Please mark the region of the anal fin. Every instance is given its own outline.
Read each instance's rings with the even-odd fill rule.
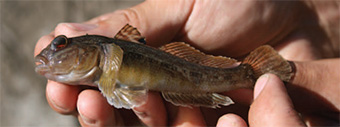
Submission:
[[[219,105],[227,106],[234,103],[231,98],[228,97],[220,94],[214,93],[186,93],[168,92],[162,92],[162,95],[166,101],[170,102],[175,105],[178,106],[190,107],[191,106],[200,106],[212,108],[218,108],[221,106]]]
[[[237,62],[237,60],[227,57],[219,56],[207,55],[191,46],[190,45],[183,42],[173,42],[160,47],[160,51],[161,50],[171,54],[190,62],[199,64],[205,66],[213,67],[218,68],[227,68],[234,67]]]

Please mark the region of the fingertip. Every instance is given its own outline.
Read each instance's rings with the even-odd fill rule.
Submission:
[[[35,56],[41,52],[44,48],[48,46],[53,39],[55,37],[51,34],[43,36],[38,40],[38,41],[36,45],[35,44],[34,56]]]
[[[266,74],[267,78],[265,82],[259,80],[261,87],[257,88],[258,94],[252,105],[250,106],[249,117],[249,122],[250,126],[275,126],[279,125],[288,126],[302,126],[304,125],[299,116],[295,110],[283,83],[276,75],[272,74]]]
[[[116,117],[120,116],[116,116],[114,108],[110,105],[108,104],[106,100],[99,91],[94,90],[90,89],[86,89],[88,90],[83,90],[79,95],[78,97],[77,106],[79,114],[78,118],[82,126],[109,126],[120,125],[123,123],[120,121],[116,121]]]
[[[55,30],[55,34],[56,36],[60,35],[64,35],[68,37],[73,37],[80,36],[88,34],[90,35],[92,34],[96,35],[100,35],[109,37],[113,37],[125,24],[121,22],[113,22],[111,21],[116,19],[106,19],[106,20],[95,23],[60,23],[56,26]],[[110,17],[113,18],[115,17]]]
[[[277,90],[282,91],[284,91],[286,94],[286,90],[283,83],[276,75],[268,73],[269,74],[265,74],[261,76],[260,76],[256,82],[254,89],[254,98],[255,100],[267,85],[276,85],[273,87],[280,88]]]
[[[193,127],[202,126],[206,126],[206,124],[203,116],[202,115],[200,108],[196,107],[180,107],[182,106],[178,107],[178,111],[177,116],[172,126],[183,127]]]
[[[254,97],[253,95],[254,99],[256,99],[259,94],[260,94],[264,87],[267,83],[269,78],[269,74],[263,74],[265,75],[260,76],[256,82],[254,89]]]
[[[96,25],[90,24],[71,23],[60,23],[56,26],[55,31],[55,36],[62,35],[66,35],[68,37],[72,37],[84,35],[88,33],[88,31],[92,30],[92,29],[96,28]]]
[[[239,116],[235,114],[230,113],[225,115],[224,115],[221,117],[219,119],[216,126],[219,127],[246,127],[247,125],[247,123]]]
[[[48,102],[52,109],[53,109],[59,113],[64,114],[71,114],[76,112],[76,107],[77,97],[79,93],[79,90],[77,86],[72,86],[52,81],[48,81],[46,88],[46,97]]]
[[[148,99],[146,103],[146,104],[143,105],[138,107],[133,108],[133,110],[142,122],[148,126],[165,126],[167,122],[167,115],[166,110],[162,101],[162,99],[159,93],[153,92],[149,92],[148,95]]]

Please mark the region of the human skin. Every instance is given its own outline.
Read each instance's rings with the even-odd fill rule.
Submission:
[[[118,11],[100,16],[82,24],[64,23],[59,24],[51,34],[41,37],[36,46],[35,55],[48,45],[54,37],[62,34],[71,37],[87,34],[94,34],[112,37],[127,23],[137,27],[141,34],[146,37],[147,44],[156,47],[174,41],[184,41],[209,54],[228,56],[241,58],[258,46],[265,44],[271,44],[285,58],[295,62],[297,72],[291,83],[287,85],[288,92],[296,109],[304,115],[305,120],[313,121],[317,119],[323,121],[323,114],[319,116],[324,111],[335,113],[339,113],[339,99],[337,86],[339,73],[332,71],[339,68],[339,59],[317,60],[319,59],[337,57],[338,53],[334,48],[334,39],[329,38],[325,25],[313,24],[318,18],[317,13],[307,4],[300,2],[279,2],[257,1],[233,1],[217,0],[213,2],[201,1],[154,1],[150,0],[128,9]],[[128,124],[123,112],[115,109],[107,103],[98,90],[83,86],[71,86],[55,82],[48,81],[46,91],[47,99],[51,107],[56,111],[62,114],[71,114],[77,116],[82,126],[96,126]],[[168,125],[176,126],[180,125],[184,126],[215,125],[216,121],[207,120],[207,116],[216,114],[206,114],[202,115],[203,109],[193,108],[175,107],[176,110],[170,110],[174,107],[162,101],[161,96],[155,92],[150,92],[148,102],[144,105],[133,110],[144,124],[151,126]],[[250,105],[252,98],[252,90],[239,90],[226,93],[232,97],[236,102],[245,105]],[[309,109],[304,109],[306,103],[312,104]],[[312,22],[312,27],[304,25],[308,23]],[[229,107],[222,107],[221,112]],[[325,106],[317,104],[326,102]],[[305,95],[311,98],[304,99]],[[238,117],[232,114],[232,118]],[[250,114],[255,110],[250,110]]]
[[[306,126],[305,124],[294,109],[294,107],[288,95],[285,87],[283,82],[275,75],[271,74],[266,74],[261,76],[256,83],[254,90],[254,101],[251,106],[249,112],[249,125],[253,127],[274,126],[290,126],[294,127],[299,126]],[[243,119],[238,116],[234,114],[227,114],[222,116],[217,123],[217,127],[244,127],[248,125]]]

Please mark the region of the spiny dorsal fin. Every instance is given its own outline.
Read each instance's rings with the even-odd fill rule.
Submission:
[[[185,93],[167,92],[162,92],[162,95],[166,101],[170,102],[177,106],[183,106],[187,107],[194,106],[201,106],[213,108],[219,108],[219,105],[227,106],[234,103],[229,97],[215,93]]]
[[[291,66],[288,61],[287,61],[278,54],[272,47],[268,45],[263,45],[265,46],[261,46],[253,51],[243,60],[242,64],[247,64],[251,65],[254,71],[256,78],[266,73],[270,73],[275,74],[282,80],[288,82],[290,82],[289,81],[293,75],[293,70]]]
[[[183,42],[173,42],[160,47],[161,51],[162,50],[176,56],[186,60],[190,62],[196,63],[204,66],[208,66],[218,68],[229,68],[233,66],[237,61],[237,60],[231,58],[220,56],[207,55],[201,52],[188,44],[187,44]]]
[[[114,38],[120,40],[128,41],[137,43],[141,43],[146,44],[145,38],[142,36],[141,35],[139,31],[134,27],[128,24],[126,24],[115,36]]]

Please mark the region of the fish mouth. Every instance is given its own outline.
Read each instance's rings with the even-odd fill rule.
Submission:
[[[43,55],[42,57],[40,54],[36,56],[35,59],[35,63],[36,65],[35,70],[38,74],[43,75],[45,75],[45,73],[49,72],[50,68],[48,66],[48,62],[47,57],[46,59]]]

